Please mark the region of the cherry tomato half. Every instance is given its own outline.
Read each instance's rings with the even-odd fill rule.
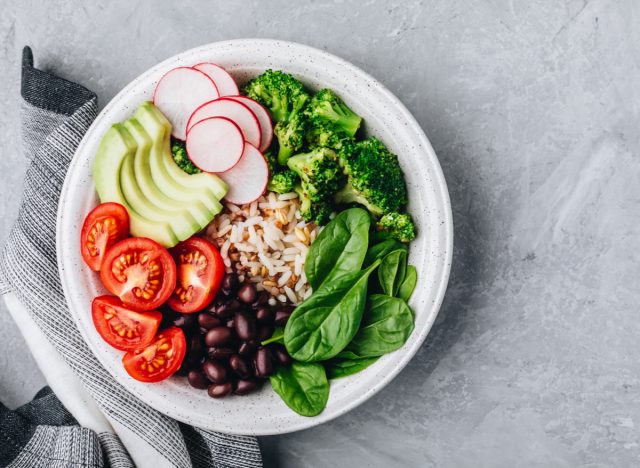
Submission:
[[[185,355],[186,349],[186,340],[183,331],[179,328],[175,327],[171,327],[160,332],[152,343],[145,347],[134,351],[127,352],[123,357],[123,364],[128,374],[135,379],[144,382],[157,382],[166,379],[176,372],[179,368]]]
[[[169,252],[157,242],[147,238],[138,237],[122,240],[111,247],[104,258],[100,273],[102,281],[107,290],[120,298],[127,307],[137,311],[153,310],[161,306],[169,297],[175,288],[176,284],[176,266]]]
[[[99,271],[104,257],[107,251],[112,245],[129,236],[129,217],[125,208],[121,204],[109,202],[101,204],[94,208],[85,218],[81,232],[81,253],[86,264],[94,271]]]
[[[145,347],[153,341],[162,319],[162,315],[159,311],[137,312],[127,308],[117,296],[103,295],[95,298],[92,303],[92,318],[97,331],[108,344],[119,350],[127,351]]]
[[[169,307],[180,313],[192,313],[201,310],[211,303],[219,290],[225,271],[223,260],[218,250],[211,242],[199,237],[193,237],[170,249],[177,266],[177,282],[176,287],[168,302]]]

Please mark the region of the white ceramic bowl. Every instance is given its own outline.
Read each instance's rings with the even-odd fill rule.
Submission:
[[[226,433],[264,435],[292,432],[317,425],[342,415],[377,393],[405,366],[422,344],[436,317],[444,295],[449,275],[452,251],[453,227],[447,187],[437,159],[431,145],[416,121],[398,99],[376,80],[351,64],[334,56],[307,46],[279,41],[250,39],[214,43],[179,54],[148,70],[123,89],[101,112],[83,139],[70,166],[61,195],[58,215],[57,236],[58,261],[63,288],[71,311],[84,338],[105,368],[130,392],[159,411],[178,420],[201,427]],[[378,136],[399,158],[406,176],[410,201],[409,210],[414,218],[419,235],[411,244],[409,261],[417,267],[419,282],[410,303],[416,314],[415,329],[403,348],[380,359],[376,364],[353,376],[332,382],[327,407],[320,415],[310,418],[299,416],[287,407],[267,384],[254,395],[213,400],[205,392],[191,388],[183,378],[172,378],[158,384],[145,384],[131,379],[121,365],[122,353],[110,347],[99,337],[92,323],[90,305],[94,297],[105,292],[98,277],[84,265],[80,253],[79,234],[84,217],[97,203],[91,172],[92,162],[101,137],[113,123],[127,119],[142,101],[150,99],[156,84],[166,71],[177,66],[187,66],[207,61],[215,62],[226,69],[241,83],[269,68],[281,69],[296,76],[311,89],[333,88],[355,112],[364,117],[368,134]]]

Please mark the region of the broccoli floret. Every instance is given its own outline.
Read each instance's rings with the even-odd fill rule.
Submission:
[[[296,173],[290,170],[285,170],[280,172],[272,173],[271,177],[267,186],[267,190],[282,194],[289,193],[293,191],[298,181],[298,177]]]
[[[339,164],[336,152],[328,148],[316,148],[310,152],[293,156],[288,161],[288,167],[300,177],[300,183],[296,190],[299,194],[301,202],[301,214],[306,221],[314,221],[319,224],[325,224],[334,210],[333,203],[333,195],[345,182],[345,177]]]
[[[376,138],[370,138],[339,152],[341,164],[347,176],[347,183],[335,196],[336,203],[343,204],[357,203],[363,205],[377,218],[387,213],[401,211],[407,202],[407,193],[404,177],[396,156],[392,153]]]
[[[277,159],[280,165],[286,165],[289,158],[303,147],[306,124],[306,118],[301,114],[295,114],[288,122],[278,122],[274,129],[274,133],[278,141],[279,147]]]
[[[404,213],[392,212],[384,215],[377,223],[377,229],[382,232],[388,233],[393,238],[401,242],[407,243],[414,239],[416,235],[414,225],[410,215]]]
[[[179,140],[173,139],[171,146],[171,150],[173,158],[176,163],[182,170],[188,174],[195,174],[203,172],[193,164],[187,155],[185,143]]]
[[[246,95],[267,107],[276,124],[274,132],[279,144],[278,161],[281,165],[285,165],[288,158],[297,151],[301,149],[304,143],[304,135],[306,124],[306,117],[301,113],[310,98],[301,82],[292,76],[281,71],[267,70],[262,74],[250,81],[244,89]]]
[[[317,120],[309,123],[307,130],[305,134],[307,145],[312,149],[318,147],[327,147],[338,151],[342,149],[345,145],[353,142],[353,139],[333,125],[323,121]]]
[[[312,121],[323,121],[331,123],[351,137],[355,135],[361,124],[362,118],[356,114],[330,89],[323,89],[314,95],[309,104],[305,112]]]

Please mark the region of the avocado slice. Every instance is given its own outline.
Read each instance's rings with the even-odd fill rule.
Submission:
[[[171,206],[175,209],[187,210],[191,214],[198,224],[199,231],[208,225],[211,221],[221,210],[221,206],[217,198],[205,190],[194,190],[190,187],[185,187],[175,191],[168,191],[167,187],[175,184],[173,176],[166,171],[163,161],[165,157],[165,143],[167,146],[166,150],[170,151],[165,139],[165,128],[158,126],[144,125],[135,117],[125,122],[126,127],[140,135],[135,138],[146,139],[151,143],[150,149],[145,158],[136,161],[136,170],[145,175],[145,182],[156,191],[153,201],[156,205],[166,207]]]
[[[136,152],[127,156],[121,165],[120,180],[121,188],[125,198],[134,210],[148,219],[168,223],[177,237],[181,241],[187,239],[200,230],[200,226],[186,209],[168,211],[158,206],[148,197],[147,193],[157,195],[153,181],[143,172],[139,174],[136,170],[137,161],[141,161],[141,167],[148,166],[149,153],[152,142],[138,133],[134,136],[128,129],[133,127],[128,120],[119,128],[122,133],[126,132],[137,144]]]
[[[145,128],[150,135],[158,135],[163,134],[165,142],[161,147],[164,155],[162,159],[167,173],[170,175],[170,179],[164,189],[169,196],[179,199],[187,193],[194,191],[202,194],[203,190],[210,194],[213,199],[220,200],[225,196],[228,190],[227,184],[214,174],[205,172],[191,175],[186,173],[179,168],[171,156],[170,144],[171,124],[155,105],[147,101],[140,105],[134,116]],[[158,170],[158,174],[154,173],[154,177],[162,177]]]
[[[170,247],[178,243],[178,239],[167,222],[149,220],[141,215],[132,207],[124,196],[120,182],[121,169],[125,160],[135,155],[137,145],[131,136],[121,124],[115,124],[104,134],[96,154],[92,170],[93,178],[99,198],[102,203],[109,202],[115,202],[121,204],[127,209],[130,220],[130,231],[133,236],[148,237],[155,240],[165,247]]]

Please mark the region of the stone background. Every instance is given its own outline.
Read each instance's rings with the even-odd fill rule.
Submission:
[[[25,163],[19,152],[19,56],[24,44],[33,46],[37,64],[97,91],[102,106],[133,78],[163,58],[204,43],[241,37],[270,37],[305,43],[342,56],[384,82],[413,112],[434,145],[449,185],[455,222],[455,253],[450,285],[437,324],[413,361],[385,390],[351,413],[321,427],[290,435],[261,439],[268,467],[353,467],[428,466],[476,467],[637,466],[640,462],[640,323],[638,309],[640,294],[640,137],[640,4],[631,0],[504,0],[283,1],[70,1],[0,0],[0,129],[3,139],[0,161],[0,241],[6,237],[17,212]],[[0,304],[0,400],[12,408],[30,399],[44,382],[6,310]]]

